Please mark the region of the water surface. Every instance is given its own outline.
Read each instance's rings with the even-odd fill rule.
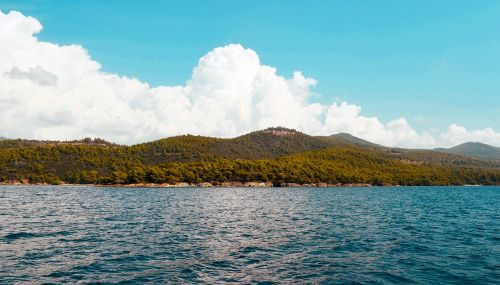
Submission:
[[[75,283],[189,283],[212,284],[217,283],[308,284],[359,283],[496,284],[500,283],[500,187],[451,187],[287,188],[245,189],[231,188],[136,189],[124,188],[63,187],[0,187],[0,284],[60,282]]]

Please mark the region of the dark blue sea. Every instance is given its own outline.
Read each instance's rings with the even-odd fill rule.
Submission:
[[[0,186],[0,284],[83,283],[123,284],[144,283],[179,284],[223,284],[227,283],[266,284],[390,284],[407,283],[430,284],[500,284],[500,187],[387,187],[359,188],[270,188],[264,189],[208,188],[151,189],[129,188]]]

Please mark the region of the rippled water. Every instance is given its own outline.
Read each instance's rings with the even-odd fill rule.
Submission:
[[[500,283],[500,187],[399,187],[393,188],[269,189],[142,189],[75,187],[4,187],[0,188],[0,284],[24,282],[115,283],[258,283],[265,284],[324,283],[428,283]]]

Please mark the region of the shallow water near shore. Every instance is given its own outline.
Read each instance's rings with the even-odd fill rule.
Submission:
[[[60,282],[77,283],[99,282],[106,283],[196,283],[203,284],[226,283],[294,284],[313,283],[327,284],[338,283],[451,283],[498,284],[500,280],[500,187],[393,187],[347,188],[128,188],[37,186],[0,186],[0,284]]]

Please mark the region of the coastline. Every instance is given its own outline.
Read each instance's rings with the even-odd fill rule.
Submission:
[[[316,183],[310,184],[288,183],[282,183],[274,186],[272,182],[229,182],[217,183],[205,182],[193,184],[187,183],[179,183],[171,184],[165,183],[160,184],[152,183],[122,184],[113,184],[111,185],[97,184],[94,186],[101,187],[114,187],[137,188],[207,188],[270,188],[274,187],[301,188],[317,188],[340,187],[372,187],[376,185],[361,183],[338,184]],[[385,185],[388,186],[395,186],[393,185]]]
[[[275,185],[271,182],[240,182],[234,181],[230,182],[215,183],[211,182],[191,183],[182,182],[174,183],[141,183],[119,184],[76,184],[66,183],[56,184],[56,186],[83,186],[102,187],[145,188],[211,188],[215,187],[230,188],[260,188],[283,187],[297,188],[300,187],[302,188],[307,187],[313,188],[342,187],[367,187],[378,186],[365,183],[349,183],[345,184],[339,183],[335,184],[321,183],[301,184],[297,183],[280,183],[279,185]],[[20,181],[18,180],[0,182],[0,186],[48,186],[54,184],[44,183],[31,183],[24,179]],[[382,185],[385,186],[400,186],[398,185]]]
[[[214,183],[210,182],[192,183],[181,182],[175,183],[141,183],[119,184],[79,184],[63,183],[59,184],[39,183],[31,183],[24,179],[22,180],[4,181],[0,182],[0,186],[51,186],[74,187],[102,187],[125,188],[273,188],[271,187],[280,188],[330,188],[353,187],[391,187],[414,186],[437,186],[435,185],[398,185],[385,183],[382,185],[377,185],[365,183],[338,183],[334,184],[326,183],[308,183],[304,184],[296,183],[281,183],[276,185],[271,182],[240,182],[236,181],[230,182]],[[475,184],[473,185],[467,184],[461,185],[439,185],[442,186],[484,186],[486,185]]]

